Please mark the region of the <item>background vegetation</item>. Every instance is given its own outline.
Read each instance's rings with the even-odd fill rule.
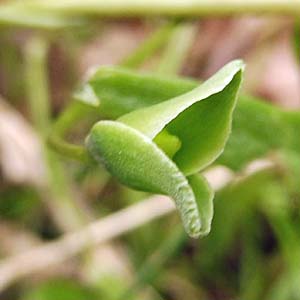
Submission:
[[[201,1],[196,5],[187,1],[181,9],[169,0],[162,6],[163,1],[129,1],[52,1],[0,1],[0,160],[1,170],[0,193],[0,299],[40,300],[131,299],[222,299],[265,300],[300,299],[300,160],[299,153],[269,151],[267,157],[255,157],[255,163],[240,171],[224,168],[207,173],[216,190],[214,219],[211,232],[207,237],[196,240],[187,237],[177,215],[173,213],[165,198],[135,191],[121,185],[102,168],[66,159],[52,150],[47,143],[54,121],[74,99],[72,95],[87,77],[91,69],[100,65],[118,65],[170,75],[186,76],[203,81],[232,59],[243,58],[247,64],[242,93],[257,97],[261,101],[270,102],[284,110],[300,110],[299,27],[296,16],[300,5],[298,1],[267,1],[262,4],[251,5],[242,1],[224,5],[214,1]],[[88,118],[76,123],[68,139],[81,142],[93,124],[104,116],[94,113]],[[249,121],[257,131],[271,132],[273,137],[280,136],[277,129],[259,119]],[[125,210],[125,218],[114,219],[116,212],[128,206],[133,210]],[[246,151],[252,144],[247,138],[240,152]],[[104,223],[99,223],[105,216],[108,223],[104,231],[98,230]]]

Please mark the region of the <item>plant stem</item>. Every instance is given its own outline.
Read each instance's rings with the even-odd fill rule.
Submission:
[[[161,270],[165,264],[170,258],[175,256],[183,246],[187,239],[187,237],[181,225],[180,225],[173,229],[169,235],[146,261],[142,265],[139,269],[137,273],[135,282],[117,299],[120,300],[131,299],[144,285],[148,284],[152,284],[154,280],[158,275]]]
[[[163,196],[152,196],[151,198],[135,204],[85,226],[79,230],[65,235],[55,241],[46,243],[24,253],[18,254],[8,258],[0,263],[0,291],[12,283],[21,278],[42,270],[52,265],[59,264],[74,256],[88,248],[108,241],[151,221],[175,211],[175,206],[173,201],[167,197]],[[216,192],[234,179],[233,173],[224,170],[224,167],[216,167],[205,172],[205,176]],[[244,173],[245,177],[255,173],[277,167],[265,160],[266,164],[260,164],[254,163],[255,167]]]
[[[216,16],[228,16],[244,14],[273,14],[299,16],[300,10],[300,0],[266,0],[262,1],[258,0],[186,0],[115,0],[106,1],[92,0],[53,0],[49,1],[35,0],[27,1],[15,1],[0,5],[0,25],[30,27],[48,29],[55,29],[73,26],[78,26],[86,24],[86,21],[79,17],[86,16],[92,17],[97,16],[120,17],[155,16],[183,17]]]
[[[130,55],[121,62],[120,65],[126,67],[131,68],[135,68],[139,66],[148,58],[152,56],[154,52],[163,46],[169,38],[173,32],[176,26],[176,22],[168,22],[157,30]]]
[[[80,19],[72,17],[62,16],[56,13],[49,13],[48,9],[42,10],[37,10],[30,6],[26,3],[22,3],[22,0],[17,2],[13,2],[2,4],[0,6],[0,26],[16,26],[34,28],[38,28],[50,30],[54,30],[67,27],[81,26],[87,22],[80,18]]]
[[[182,23],[175,28],[168,44],[161,59],[161,62],[158,68],[158,73],[169,74],[174,74],[178,73],[181,69],[186,58],[187,54],[195,37],[197,27],[192,23]]]
[[[47,197],[47,203],[57,224],[65,231],[77,228],[82,225],[85,217],[72,200],[71,194],[69,188],[65,175],[64,170],[55,153],[48,149],[45,142],[50,126],[50,110],[48,88],[47,69],[46,65],[47,63],[48,45],[47,41],[38,35],[34,35],[29,41],[25,49],[25,79],[27,96],[28,100],[29,108],[35,128],[39,131],[41,140],[44,142],[44,151],[45,163],[47,168],[48,182],[46,190],[41,191],[43,198]]]
[[[31,115],[32,121],[35,126],[40,132],[40,133],[44,137],[49,127],[49,110],[50,112],[49,103],[48,90],[46,74],[45,70],[46,70],[48,46],[48,43],[43,39],[36,36],[30,40],[26,46],[25,53],[25,79],[27,96]]]
[[[228,15],[234,15],[244,13],[248,14],[253,13],[268,13],[298,15],[300,11],[300,0],[266,0],[262,1],[258,0],[186,0],[135,0],[112,0],[108,1],[90,0],[63,0],[41,1],[34,0],[29,3],[32,7],[65,14],[80,15],[122,16],[152,16],[156,15],[179,16],[205,16]]]
[[[94,222],[77,231],[67,234],[53,242],[46,243],[24,253],[11,257],[0,263],[0,291],[16,280],[22,277],[46,268],[52,265],[56,265],[62,263],[67,259],[89,248],[110,240],[111,238],[116,237],[159,217],[176,210],[172,200],[166,197],[156,196],[133,205]]]
[[[91,161],[91,158],[83,146],[73,144],[68,142],[64,140],[66,134],[76,123],[94,112],[94,107],[85,104],[79,101],[73,101],[65,111],[61,115],[55,123],[53,127],[50,135],[48,139],[48,144],[58,153],[70,159],[73,159],[85,163]]]

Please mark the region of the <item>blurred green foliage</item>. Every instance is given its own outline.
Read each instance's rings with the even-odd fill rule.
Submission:
[[[54,279],[50,281],[43,283],[37,287],[24,294],[21,298],[23,300],[50,300],[54,299],[65,300],[88,300],[86,299],[94,300],[98,299],[95,293],[90,289],[79,284],[79,283],[72,280],[68,280],[61,278],[63,279]]]
[[[75,266],[75,270],[58,273],[44,269],[43,276],[21,279],[0,295],[0,300],[85,300],[157,299],[218,300],[234,299],[253,300],[300,300],[300,163],[299,152],[300,146],[298,112],[285,112],[259,99],[243,95],[236,109],[236,117],[233,121],[233,132],[225,151],[218,161],[237,172],[236,180],[215,194],[215,214],[210,235],[200,240],[190,240],[182,231],[177,215],[171,215],[138,228],[119,239],[114,249],[120,248],[129,265],[127,272],[123,273],[113,266],[112,273],[104,274],[99,271],[108,260],[107,256],[93,262],[91,249],[58,267]],[[70,222],[75,229],[102,216],[144,199],[148,194],[131,190],[119,184],[102,167],[66,161],[51,152],[47,161],[49,169],[53,171],[49,191],[23,184],[10,183],[1,177],[0,194],[0,219],[7,224],[19,224],[43,241],[56,237],[66,231],[56,219],[57,214],[67,223],[75,210],[76,222]],[[25,0],[20,6],[0,7],[0,93],[30,121],[33,107],[38,111],[41,98],[30,103],[30,91],[25,94],[27,88],[52,77],[50,70],[59,60],[49,55],[53,48],[64,49],[65,57],[73,69],[61,67],[60,71],[68,78],[79,78],[77,66],[84,47],[100,36],[109,22],[103,19],[99,22],[91,17],[89,20],[51,13],[42,14],[24,7]],[[112,118],[118,117],[124,108],[115,106],[115,102],[123,98],[129,99],[126,112],[141,107],[140,96],[149,97],[141,99],[153,103],[171,98],[194,88],[199,82],[190,79],[153,74],[149,77],[138,72],[117,68],[111,68],[111,81],[106,78],[102,79],[100,88],[96,89]],[[123,59],[123,65],[136,68],[147,59],[158,49],[166,55],[174,43],[174,32],[177,22],[165,26],[140,48],[139,55]],[[47,41],[47,46],[38,68],[41,75],[32,83],[32,78],[24,78],[35,68],[25,57],[36,54],[24,45],[33,37]],[[85,124],[79,117],[69,121],[77,128],[67,136],[69,140],[81,141],[94,122],[108,116],[103,113],[96,114],[87,109]],[[274,163],[274,167],[243,177],[243,168],[250,160],[268,155]],[[49,110],[44,113],[52,119],[42,120],[52,124],[57,114],[62,112],[62,102],[56,103],[50,97]],[[144,19],[147,24],[157,28],[161,23],[161,19]],[[296,54],[299,49],[299,28],[295,28],[295,40]],[[117,84],[125,71],[126,87]],[[168,70],[181,68],[169,62]],[[44,143],[47,132],[40,134],[40,140]],[[32,123],[36,132],[42,132],[37,124]],[[63,136],[67,129],[63,126],[59,128]],[[86,206],[78,206],[77,196]],[[51,88],[59,94],[59,88],[55,85]],[[83,106],[79,105],[75,110],[82,112]],[[48,89],[42,84],[42,94]],[[59,74],[54,72],[52,76],[57,79]],[[143,88],[138,80],[144,80]],[[53,94],[47,90],[46,97]],[[147,93],[143,90],[148,83]],[[112,81],[113,73],[118,75]],[[109,100],[107,94],[113,95]],[[68,90],[70,96],[73,90]]]
[[[40,198],[36,190],[30,187],[26,186],[15,186],[11,187],[7,187],[0,191],[0,214],[2,218],[14,220],[19,221],[29,221],[39,212],[39,208],[41,204],[40,202]]]

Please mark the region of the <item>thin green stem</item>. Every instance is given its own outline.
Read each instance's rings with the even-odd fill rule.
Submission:
[[[68,27],[80,26],[86,23],[82,18],[77,18],[65,16],[60,15],[55,12],[51,13],[47,10],[36,9],[27,4],[27,0],[25,4],[22,0],[17,2],[12,2],[1,4],[0,9],[0,26],[15,26],[53,30]]]
[[[152,56],[155,51],[164,46],[166,42],[172,34],[174,29],[176,26],[176,22],[168,22],[157,30],[130,55],[121,62],[120,65],[126,67],[131,68],[135,68],[139,66],[150,57]]]
[[[45,136],[47,130],[48,130],[50,122],[49,113],[50,110],[49,105],[49,99],[47,91],[48,90],[47,83],[46,72],[45,72],[47,61],[48,44],[47,41],[37,36],[30,40],[26,46],[25,52],[25,77],[27,96],[29,103],[30,110],[32,121],[43,136]]]
[[[135,282],[132,284],[130,288],[123,293],[118,299],[119,300],[131,299],[143,286],[153,283],[154,280],[162,269],[166,262],[177,254],[185,243],[187,236],[183,230],[181,226],[177,226],[172,232],[168,238],[164,240],[158,248],[154,252],[142,265],[138,271]]]
[[[32,120],[35,127],[39,132],[42,141],[45,142],[50,125],[50,114],[47,71],[47,65],[48,43],[43,37],[36,35],[29,40],[25,50],[25,78],[27,97],[29,106],[29,110],[32,116]],[[50,197],[48,204],[58,225],[66,231],[77,228],[83,224],[85,217],[72,200],[70,191],[63,167],[60,163],[56,154],[46,147],[46,143],[43,143],[44,149],[44,155],[48,178],[47,193],[42,188],[43,196]]]
[[[85,104],[79,101],[73,101],[69,107],[63,112],[54,125],[51,133],[48,139],[48,144],[58,153],[70,159],[73,159],[81,162],[88,163],[91,159],[84,146],[74,144],[70,143],[65,140],[65,136],[70,129],[79,121],[94,113],[94,107]]]
[[[161,62],[159,66],[157,72],[165,74],[175,74],[179,72],[186,58],[187,54],[190,49],[191,45],[194,40],[197,29],[194,23],[183,23],[178,25],[174,31],[167,46],[161,59]]]
[[[300,0],[266,0],[262,1],[256,0],[186,0],[182,1],[166,0],[161,1],[155,0],[112,0],[108,1],[90,0],[53,0],[49,1],[31,0],[27,1],[17,1],[0,5],[0,24],[18,26],[35,27],[39,28],[54,29],[70,26],[77,26],[87,23],[80,17],[85,16],[93,17],[98,16],[121,17],[154,16],[190,17],[209,16],[228,16],[244,14],[263,14],[261,13],[298,16],[300,12]]]
[[[80,15],[122,16],[147,16],[160,15],[177,16],[200,16],[223,15],[229,15],[245,13],[270,13],[283,14],[298,15],[300,11],[300,0],[266,0],[262,1],[256,0],[189,0],[182,1],[166,0],[162,1],[156,0],[113,0],[109,1],[89,0],[58,0],[46,1],[32,0],[30,3],[32,7],[50,11],[53,11],[65,14]]]
[[[51,135],[48,140],[48,144],[54,149],[56,150],[56,152],[64,156],[77,161],[84,163],[86,163],[90,161],[90,157],[89,157],[85,147],[77,145],[72,144],[65,141],[63,139],[56,135]]]
[[[295,21],[293,36],[293,39],[294,53],[297,60],[298,64],[300,63],[300,20],[298,17]]]

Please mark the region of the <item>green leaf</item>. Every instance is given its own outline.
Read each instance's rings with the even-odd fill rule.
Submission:
[[[150,107],[134,111],[120,118],[119,121],[137,129],[152,139],[167,126],[168,131],[179,138],[182,144],[180,149],[175,155],[174,160],[185,174],[190,175],[204,168],[216,159],[223,149],[226,141],[228,137],[231,125],[232,114],[236,101],[236,96],[240,85],[243,66],[242,61],[234,61],[223,68],[215,75],[198,87],[189,92],[172,99]]]
[[[235,170],[239,170],[252,160],[263,157],[275,151],[289,150],[300,154],[300,144],[299,140],[300,124],[300,112],[289,112],[281,110],[280,108],[260,100],[249,97],[243,96],[240,100],[236,110],[235,116],[233,120],[233,128],[231,136],[225,148],[224,152],[217,162],[227,166]]]
[[[262,157],[275,150],[290,150],[300,153],[300,141],[299,137],[300,127],[300,113],[296,111],[294,112],[286,112],[275,106],[260,99],[248,96],[241,95],[236,107],[232,125],[232,131],[223,153],[217,160],[216,163],[222,164],[235,170],[240,170],[248,163],[254,159]],[[194,80],[182,78],[143,73],[131,71],[116,67],[104,67],[94,74],[87,84],[94,92],[99,101],[99,111],[108,118],[114,118],[143,107],[147,107],[164,101],[190,91],[197,87],[198,83]],[[169,135],[175,137],[174,133],[170,131],[168,126],[165,126]],[[179,155],[179,149],[176,149],[177,155]],[[155,142],[159,137],[155,137]]]
[[[184,80],[174,77],[159,76],[155,74],[142,73],[119,67],[105,66],[100,68],[95,72],[84,86],[76,94],[76,99],[88,105],[97,106],[101,113],[105,116],[113,119],[121,116],[134,110],[159,103],[189,91],[196,87],[198,83],[194,81]]]
[[[206,181],[201,175],[194,175],[215,160],[222,151],[230,132],[232,114],[235,104],[244,66],[241,61],[233,61],[206,82],[189,92],[164,102],[134,111],[121,117],[116,121],[99,121],[92,129],[87,140],[87,147],[92,155],[99,161],[104,162],[108,170],[123,183],[134,188],[155,193],[165,194],[170,196],[174,199],[186,230],[192,238],[209,233],[213,211],[212,204],[213,193]],[[168,156],[173,157],[172,161]]]
[[[110,118],[122,116],[118,120],[137,130],[154,142],[165,155],[165,159],[171,158],[182,174],[188,176],[201,170],[214,161],[227,166],[235,170],[240,170],[248,163],[254,159],[262,157],[274,151],[287,151],[300,155],[300,112],[284,112],[277,107],[252,97],[240,96],[232,122],[232,131],[223,153],[217,158],[223,149],[230,131],[232,113],[235,103],[235,94],[241,79],[238,62],[232,62],[207,82],[197,88],[197,84],[194,80],[135,72],[120,68],[110,67],[101,68],[87,83],[99,102],[98,108],[101,113]],[[199,210],[198,214],[201,220],[201,231],[199,235],[204,233],[203,217],[209,216],[209,212],[201,213],[202,204],[199,204],[199,199],[209,199],[204,197],[198,197],[189,181]],[[133,187],[138,188],[118,176],[119,171],[114,174],[124,183]],[[114,164],[113,157],[106,161],[106,165]],[[143,168],[144,174],[148,174],[148,168]],[[184,219],[186,229],[190,227]],[[137,187],[146,190],[145,186]],[[133,168],[127,164],[127,169]],[[125,171],[123,177],[127,176]]]
[[[185,227],[191,236],[196,237],[201,233],[201,228],[200,217],[197,205],[193,191],[187,180],[174,163],[148,138],[133,128],[119,122],[107,121],[99,121],[93,128],[89,136],[87,145],[92,155],[99,161],[104,163],[108,170],[124,184],[136,189],[162,194],[166,194],[173,197],[180,213]]]

